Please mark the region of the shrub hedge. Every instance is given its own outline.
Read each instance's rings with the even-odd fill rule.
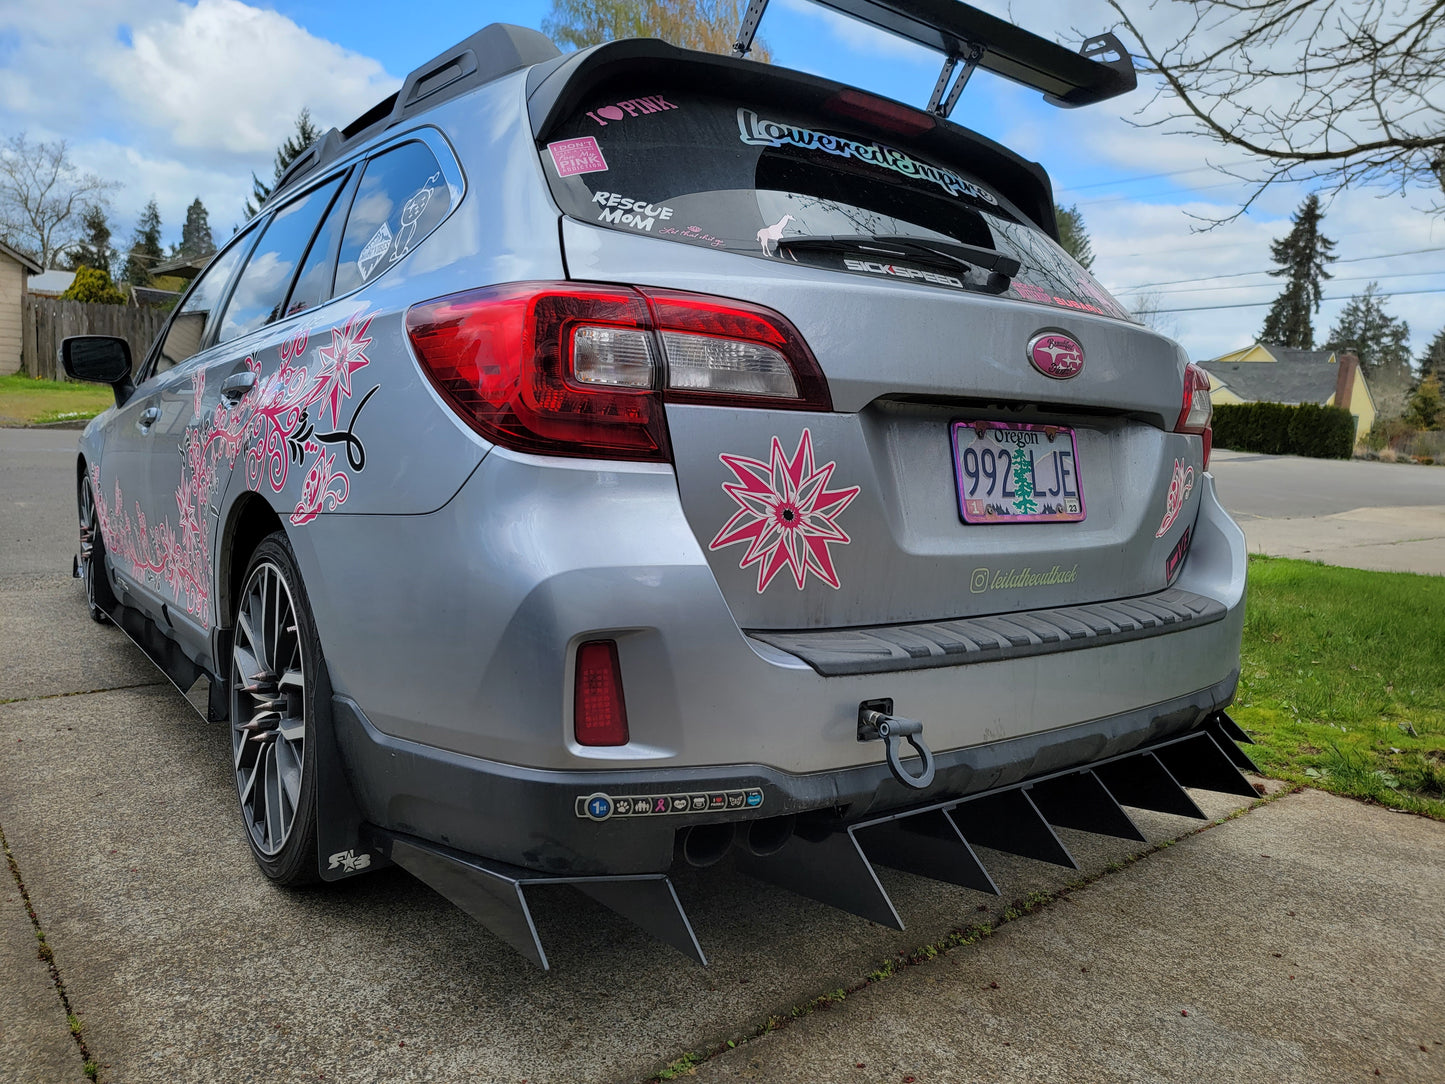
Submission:
[[[1213,415],[1213,442],[1216,447],[1257,453],[1298,455],[1320,458],[1349,458],[1353,453],[1356,423],[1352,414],[1345,409],[1309,404],[1290,405],[1268,402],[1216,405]]]

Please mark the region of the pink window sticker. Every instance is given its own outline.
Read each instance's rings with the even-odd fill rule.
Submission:
[[[595,137],[587,136],[560,141],[548,144],[548,148],[559,176],[564,177],[595,172],[607,171],[608,167]]]

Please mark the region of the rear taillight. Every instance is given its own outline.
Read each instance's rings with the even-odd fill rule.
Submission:
[[[624,746],[629,740],[628,724],[616,643],[610,639],[582,643],[577,650],[574,701],[574,731],[577,742],[585,746]]]
[[[1185,370],[1182,408],[1174,428],[1175,432],[1201,435],[1203,439],[1203,458],[1202,469],[1207,469],[1212,448],[1212,407],[1209,378],[1203,369],[1192,363],[1187,363]]]
[[[574,283],[517,283],[448,296],[414,307],[407,314],[407,330],[424,371],[458,415],[487,439],[519,451],[558,455],[666,461],[670,458],[663,401],[831,411],[826,380],[800,335],[784,317],[759,306],[689,293]]]

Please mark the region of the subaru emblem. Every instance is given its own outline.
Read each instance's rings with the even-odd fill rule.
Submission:
[[[1056,379],[1070,379],[1081,371],[1084,361],[1083,348],[1077,341],[1060,331],[1044,330],[1035,335],[1028,344],[1028,357],[1032,366],[1044,375]]]

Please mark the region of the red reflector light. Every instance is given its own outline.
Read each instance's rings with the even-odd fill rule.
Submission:
[[[836,115],[863,121],[881,129],[901,134],[916,135],[932,130],[936,125],[934,116],[893,101],[853,90],[844,90],[824,103],[824,109]]]
[[[1182,408],[1174,428],[1175,432],[1201,435],[1203,439],[1203,469],[1207,469],[1212,448],[1212,402],[1210,398],[1210,381],[1206,371],[1193,363],[1187,363],[1185,370]]]
[[[515,450],[542,454],[666,462],[671,458],[663,402],[831,411],[831,402],[825,378],[800,334],[779,314],[760,306],[697,294],[569,282],[527,282],[491,287],[448,296],[415,306],[407,313],[406,329],[425,374],[454,412],[487,440]]]
[[[616,643],[610,639],[582,643],[577,650],[574,702],[574,732],[578,743],[585,746],[621,746],[629,741],[628,724]]]

